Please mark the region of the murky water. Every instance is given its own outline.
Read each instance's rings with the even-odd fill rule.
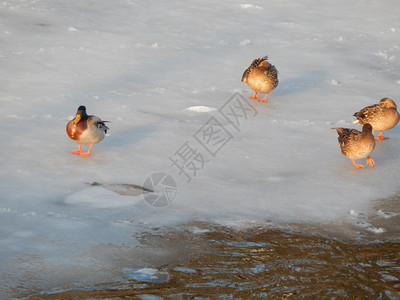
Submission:
[[[400,299],[400,194],[372,202],[370,213],[351,212],[346,220],[338,220],[333,224],[275,224],[264,220],[234,223],[226,227],[208,222],[193,222],[173,228],[145,228],[134,235],[133,239],[140,242],[139,246],[130,247],[121,252],[114,244],[107,244],[88,252],[88,256],[100,261],[98,268],[92,268],[89,272],[95,282],[103,282],[97,285],[79,281],[75,272],[68,273],[73,280],[63,286],[56,286],[46,281],[61,274],[50,273],[45,266],[37,270],[43,270],[43,274],[26,273],[25,280],[38,283],[25,285],[23,281],[11,292],[15,298],[36,299],[206,299],[296,298],[314,299]],[[111,267],[103,260],[112,261]],[[35,261],[28,258],[27,265]]]
[[[271,298],[325,298],[336,299],[349,298],[400,299],[400,242],[395,242],[356,244],[315,236],[310,236],[279,230],[256,228],[240,231],[205,223],[189,224],[187,228],[195,227],[197,231],[189,230],[171,230],[162,234],[148,233],[140,237],[147,246],[165,246],[167,251],[177,250],[176,260],[181,263],[169,263],[158,268],[158,272],[147,278],[142,276],[141,282],[127,272],[121,281],[98,286],[42,292],[28,297],[28,299],[155,299],[159,297],[179,299],[203,299],[207,298],[230,299]]]

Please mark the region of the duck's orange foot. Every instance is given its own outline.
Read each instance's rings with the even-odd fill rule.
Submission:
[[[372,167],[376,164],[375,163],[371,157],[369,156],[367,156],[367,164]]]
[[[267,102],[267,96],[269,95],[267,95],[263,98],[256,97],[258,98],[256,99],[260,102]]]
[[[70,151],[70,153],[75,154],[80,154],[82,151],[82,147],[80,143],[79,146],[78,150],[74,150]]]
[[[374,140],[379,141],[387,139],[390,139],[388,137],[380,136],[374,138],[376,139]]]
[[[365,166],[360,164],[355,164],[353,165],[357,168],[365,168]]]
[[[375,140],[379,141],[381,140],[390,139],[387,137],[382,136],[382,132],[381,130],[379,134],[376,138],[375,136]]]
[[[85,157],[89,156],[91,152],[93,145],[94,144],[90,144],[88,151],[85,153],[81,153],[78,155]]]
[[[354,167],[359,168],[365,168],[364,165],[358,164],[353,160],[352,160]]]
[[[250,99],[259,99],[259,98],[256,92],[254,94],[248,97]]]

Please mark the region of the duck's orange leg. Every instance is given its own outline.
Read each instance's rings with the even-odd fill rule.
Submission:
[[[75,154],[80,154],[82,151],[82,146],[80,143],[79,146],[78,150],[74,150],[70,151],[70,153]]]
[[[359,164],[357,164],[352,158],[353,165],[357,168],[365,168],[363,165]]]
[[[375,139],[376,140],[378,141],[388,139],[390,138],[382,136],[382,132],[381,130],[377,138],[376,136]]]
[[[247,98],[254,99],[258,99],[258,97],[257,92],[253,92],[255,93]]]
[[[371,157],[369,156],[367,156],[367,164],[372,167],[373,165],[374,167],[375,163]]]
[[[90,155],[93,145],[94,144],[90,144],[88,151],[85,153],[81,153],[78,155],[86,157]]]
[[[266,102],[268,94],[266,94],[264,98],[261,98],[257,97],[257,100],[261,102]]]

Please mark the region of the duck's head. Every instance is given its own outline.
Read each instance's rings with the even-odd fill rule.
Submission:
[[[76,124],[80,122],[79,121],[82,119],[87,119],[88,116],[86,112],[86,107],[82,105],[81,107],[80,105],[77,111],[75,119],[72,121]]]
[[[380,100],[380,104],[387,108],[392,108],[397,109],[397,106],[393,100],[389,98],[383,98]]]
[[[371,132],[372,133],[373,128],[371,124],[367,123],[363,125],[362,131],[363,133],[367,133]]]

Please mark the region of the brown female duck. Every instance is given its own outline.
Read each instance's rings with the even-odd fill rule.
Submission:
[[[371,166],[371,167],[375,165],[374,161],[372,159],[369,155],[373,150],[375,146],[375,141],[374,137],[372,133],[372,126],[369,124],[364,124],[361,132],[355,129],[341,128],[331,128],[336,130],[339,136],[338,139],[342,154],[352,160],[353,164],[356,168],[364,168],[364,166],[355,162],[355,160],[361,159],[367,156],[367,164]]]
[[[364,108],[358,112],[353,115],[357,118],[352,123],[358,123],[362,125],[367,123],[372,124],[373,130],[380,131],[379,136],[374,139],[380,141],[378,140],[389,139],[386,137],[382,136],[382,131],[387,130],[392,128],[399,122],[400,116],[397,110],[397,106],[393,100],[389,98],[384,98],[380,100],[379,104],[368,106]]]
[[[256,99],[262,102],[266,102],[267,97],[269,92],[276,88],[279,82],[278,79],[278,72],[275,66],[271,64],[267,61],[268,56],[260,58],[256,58],[251,64],[244,72],[241,80],[243,83],[247,83],[250,88],[254,91],[253,95],[248,98]],[[259,98],[257,93],[266,94],[264,98]]]

